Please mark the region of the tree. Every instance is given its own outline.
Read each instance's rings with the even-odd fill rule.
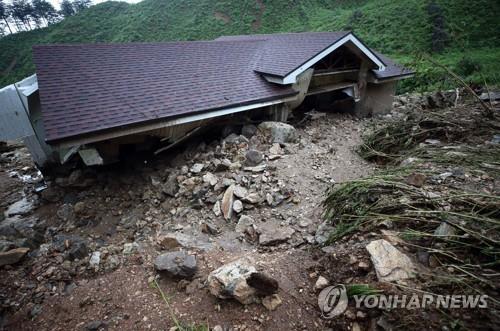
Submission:
[[[60,14],[65,17],[67,17],[71,16],[75,14],[75,10],[72,3],[68,0],[63,0],[61,3],[61,5]]]
[[[45,24],[48,25],[52,23],[57,17],[57,13],[53,6],[47,1],[45,0],[32,0],[33,12],[33,13],[36,18],[36,19],[40,19],[45,20]]]
[[[73,2],[73,6],[76,13],[81,11],[82,10],[87,8],[90,7],[91,3],[91,0],[74,0]]]
[[[10,6],[10,10],[11,16],[15,22],[20,31],[24,25],[25,29],[31,30],[30,20],[34,17],[33,8],[31,4],[26,0],[14,0]]]
[[[11,35],[12,33],[12,31],[8,22],[7,19],[10,16],[8,11],[8,7],[4,4],[3,0],[0,0],[0,20],[3,20],[8,29]],[[3,29],[2,30],[3,32]]]

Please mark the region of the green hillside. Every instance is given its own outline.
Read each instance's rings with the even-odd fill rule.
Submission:
[[[146,0],[134,5],[118,2],[108,2],[93,6],[48,28],[11,35],[0,39],[0,86],[16,81],[35,72],[31,57],[32,44],[56,43],[158,41],[212,39],[222,35],[255,33],[352,30],[370,46],[420,71],[415,80],[404,81],[403,90],[433,88],[442,83],[442,73],[431,65],[415,60],[418,54],[432,52],[435,27],[441,23],[444,38],[438,38],[444,48],[441,52],[433,54],[433,58],[449,66],[472,82],[481,83],[485,80],[489,83],[498,85],[500,81],[500,22],[500,2],[496,0],[436,0],[431,9],[427,0],[338,0],[334,1],[322,0],[245,0],[241,1],[187,0]]]

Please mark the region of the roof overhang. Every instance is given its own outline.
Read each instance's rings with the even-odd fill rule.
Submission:
[[[296,92],[292,95],[277,99],[258,102],[250,104],[220,109],[176,118],[152,123],[146,123],[128,128],[117,129],[107,132],[98,133],[87,135],[80,135],[74,138],[52,143],[60,148],[66,148],[99,142],[111,139],[132,135],[144,133],[154,130],[183,124],[193,122],[201,121],[213,118],[269,106],[286,102],[293,100],[296,96]]]
[[[388,83],[389,82],[401,80],[413,77],[416,74],[413,72],[409,73],[390,77],[383,78],[379,78],[375,77],[368,79],[368,82],[378,84]]]
[[[285,76],[278,76],[262,73],[265,79],[270,82],[283,85],[293,84],[297,82],[297,77],[306,70],[343,45],[350,42],[355,46],[369,59],[377,66],[379,71],[384,71],[387,65],[373,52],[367,47],[353,34],[349,33],[319,53]]]

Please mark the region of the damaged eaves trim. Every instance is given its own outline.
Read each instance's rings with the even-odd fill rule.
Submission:
[[[376,78],[370,79],[368,80],[370,83],[381,84],[396,81],[413,77],[415,74],[414,72],[410,72],[410,73],[403,74],[391,77],[383,78]]]
[[[380,71],[384,71],[387,65],[374,53],[367,47],[352,33],[348,33],[347,35],[325,49],[293,71],[282,77],[263,72],[261,72],[266,80],[270,82],[284,85],[296,83],[298,76],[303,72],[334,51],[346,43],[350,41],[364,53],[371,61],[377,65]]]
[[[197,114],[180,117],[175,119],[167,120],[125,129],[120,129],[105,133],[90,136],[77,139],[73,139],[56,143],[59,148],[68,148],[74,146],[79,146],[115,138],[146,132],[157,129],[208,119],[246,111],[283,103],[292,100],[294,95],[274,100],[233,107],[210,111]]]

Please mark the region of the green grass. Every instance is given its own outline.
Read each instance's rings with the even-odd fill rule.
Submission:
[[[261,15],[257,0],[232,1],[192,0],[145,0],[137,4],[132,5],[121,2],[107,2],[92,7],[55,25],[39,30],[19,33],[0,39],[0,86],[14,82],[35,72],[31,57],[31,46],[35,44],[56,43],[159,41],[214,39],[220,35],[237,34],[312,31],[352,30],[370,46],[420,71],[417,78],[402,82],[400,91],[433,89],[440,86],[453,86],[450,82],[443,80],[442,72],[428,63],[414,62],[418,54],[430,52],[432,23],[426,9],[428,0],[393,1],[389,0],[296,0],[292,2],[283,0],[264,1],[265,9]],[[484,78],[491,85],[499,85],[500,27],[497,20],[500,15],[500,2],[491,0],[436,0],[443,10],[445,19],[445,26],[450,41],[444,52],[433,57],[460,73],[464,63],[477,64],[481,69],[464,73],[465,80],[481,84]],[[216,17],[216,12],[226,15],[231,20],[227,22]]]

